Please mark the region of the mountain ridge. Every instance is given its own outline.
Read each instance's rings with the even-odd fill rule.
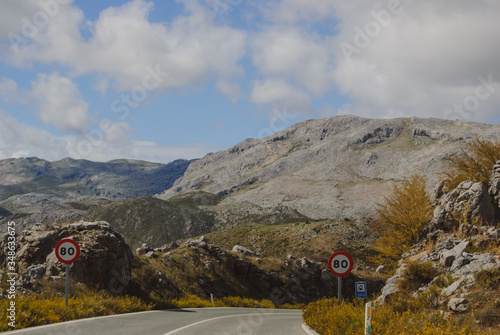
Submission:
[[[287,206],[310,218],[323,219],[375,215],[376,205],[397,184],[413,173],[420,173],[427,179],[429,187],[434,187],[439,180],[439,175],[446,167],[446,158],[457,152],[466,141],[475,137],[496,138],[500,137],[500,124],[491,125],[472,122],[454,121],[428,118],[368,119],[355,116],[339,116],[331,118],[307,120],[296,124],[271,136],[260,139],[247,139],[229,149],[210,154],[192,163],[181,178],[176,181],[173,186],[156,196],[164,200],[194,191],[201,191],[226,196],[220,205],[254,204],[263,207]]]

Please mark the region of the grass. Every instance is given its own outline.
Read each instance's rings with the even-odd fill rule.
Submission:
[[[69,300],[69,306],[65,307],[65,298],[59,294],[41,295],[17,296],[15,300],[16,312],[16,318],[15,329],[30,327],[86,318],[143,311],[158,309],[214,307],[235,307],[258,308],[278,308],[269,300],[264,299],[259,300],[237,297],[225,297],[215,300],[213,304],[208,300],[192,295],[186,295],[178,298],[157,300],[157,303],[146,303],[137,297],[127,296],[111,296],[103,291],[95,291],[83,290]],[[7,320],[7,309],[11,300],[4,299],[0,301],[0,316],[1,320]],[[302,309],[305,305],[295,305],[285,304],[279,308]],[[0,323],[0,331],[7,331],[13,328],[6,323]]]
[[[445,315],[433,309],[426,308],[415,299],[406,310],[399,310],[400,304],[391,303],[373,307],[372,318],[372,333],[379,335],[415,334],[424,335],[447,335],[466,334],[470,335],[481,334],[497,334],[496,330],[482,328],[472,319],[464,319],[459,322],[454,319],[446,319]],[[336,299],[323,299],[306,306],[303,313],[304,322],[321,335],[331,334],[342,335],[359,335],[364,334],[364,300],[345,301],[339,306]]]
[[[17,296],[15,300],[16,313],[16,329],[48,324],[91,317],[118,314],[149,310],[153,307],[146,304],[136,297],[124,296],[126,297],[113,297],[104,292],[90,291],[86,292],[70,298],[68,308],[66,308],[64,297],[57,295],[45,296],[39,295]],[[2,321],[7,319],[7,310],[10,300],[3,298],[0,302],[0,317]],[[0,323],[0,331],[5,331],[13,329],[7,323]]]
[[[365,259],[367,254],[373,253],[371,246],[375,238],[371,232],[369,226],[365,220],[348,220],[340,220],[308,221],[298,221],[291,223],[273,225],[255,224],[248,224],[219,230],[205,235],[209,240],[227,250],[231,250],[235,244],[244,246],[265,257],[280,259],[286,258],[289,253],[297,257],[307,255],[316,255],[328,258],[334,250],[344,250],[351,253],[351,256],[360,261]]]

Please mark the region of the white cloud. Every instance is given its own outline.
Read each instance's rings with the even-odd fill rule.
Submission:
[[[37,12],[40,8],[37,0],[26,0],[22,1],[2,1],[2,9],[0,12],[0,40],[8,39],[10,34],[20,34],[25,23],[24,18],[28,20],[32,19],[32,15]]]
[[[52,161],[68,157],[79,159],[87,159],[95,161],[107,161],[122,158],[127,158],[166,163],[181,158],[190,159],[202,157],[208,152],[222,149],[202,143],[194,143],[181,146],[166,146],[151,142],[132,141],[128,136],[115,137],[111,136],[101,141],[94,141],[95,145],[91,144],[88,137],[80,136],[68,136],[58,137],[46,131],[35,128],[20,122],[6,112],[0,110],[0,159],[16,157],[27,157],[34,156]],[[127,125],[120,123],[115,126],[126,130]],[[110,134],[121,131],[114,128]]]
[[[327,92],[332,86],[331,69],[328,52],[322,39],[315,34],[309,34],[302,32],[297,29],[286,28],[278,28],[276,29],[271,27],[256,36],[253,42],[253,62],[265,76],[280,76],[284,78],[288,78],[315,95],[321,95]]]
[[[465,1],[441,2],[426,0],[416,2],[404,0],[394,13],[390,12],[386,1],[357,1],[339,4],[335,9],[340,16],[339,34],[332,40],[331,48],[337,60],[334,78],[341,90],[352,98],[352,104],[344,107],[344,113],[373,117],[386,117],[414,115],[469,119],[480,121],[488,121],[500,108],[500,86],[488,98],[480,101],[479,106],[462,114],[445,112],[455,104],[463,104],[469,97],[473,97],[480,82],[479,77],[487,78],[491,74],[494,81],[500,81],[500,46],[496,41],[500,25],[497,14],[500,10],[500,3],[484,0],[472,3]],[[382,10],[391,14],[382,21],[372,14],[372,8],[378,13]],[[358,49],[351,54],[341,50],[342,42]]]
[[[281,23],[295,23],[299,21],[311,22],[315,22],[334,17],[334,10],[335,8],[334,1],[330,0],[284,0],[280,1],[267,1],[260,5],[263,14],[266,19],[274,23],[278,22]]]
[[[9,78],[4,77],[0,78],[0,98],[6,102],[12,103],[16,103],[19,102],[20,97],[19,96],[17,83],[11,79]]]
[[[257,104],[267,104],[288,106],[288,110],[292,111],[294,114],[301,113],[310,113],[312,109],[308,95],[305,93],[288,85],[285,81],[277,79],[269,79],[265,81],[257,81],[253,83],[253,89],[250,97],[251,101]]]
[[[63,131],[67,131],[80,132],[86,130],[90,120],[90,116],[88,112],[88,104],[84,102],[77,87],[69,78],[61,76],[59,73],[52,73],[48,75],[44,74],[38,74],[38,80],[32,83],[33,87],[31,94],[31,98],[35,100],[38,104],[37,112],[43,122],[47,125],[54,126]]]
[[[10,60],[17,65],[35,62],[63,64],[70,69],[72,75],[83,75],[97,72],[101,77],[97,86],[104,90],[106,86],[103,81],[106,77],[117,83],[115,89],[125,91],[142,84],[148,73],[147,68],[159,68],[161,72],[170,74],[160,82],[160,89],[180,88],[198,85],[213,76],[229,80],[242,75],[243,71],[236,63],[245,52],[245,33],[226,26],[217,26],[212,23],[214,14],[194,2],[186,2],[186,7],[189,11],[188,15],[180,16],[168,24],[148,22],[148,16],[154,4],[143,0],[133,0],[119,7],[111,7],[102,11],[98,19],[90,24],[91,37],[84,41],[79,30],[84,20],[84,15],[78,8],[69,6],[60,9],[65,12],[51,19],[46,31],[38,35],[31,44],[19,46],[19,52]]]
[[[216,84],[216,88],[222,93],[226,95],[228,99],[234,103],[235,103],[240,99],[244,97],[244,95],[238,83],[229,81],[224,79],[219,79]]]
[[[366,0],[344,1],[316,0],[275,0],[261,5],[262,16],[269,22],[253,42],[254,62],[264,76],[290,81],[298,88],[303,88],[312,98],[335,92],[336,87],[353,101],[341,108],[341,113],[355,114],[369,117],[430,116],[482,121],[492,120],[500,108],[500,87],[496,86],[487,99],[473,99],[481,81],[491,75],[494,82],[500,82],[500,45],[496,41],[500,25],[498,18],[500,2],[485,0],[474,1],[460,0],[451,2],[427,0],[418,1],[404,0]],[[465,103],[473,107],[468,111],[453,107]],[[320,27],[322,34],[319,38],[315,27]]]

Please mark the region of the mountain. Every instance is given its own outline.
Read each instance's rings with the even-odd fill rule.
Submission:
[[[168,164],[163,164],[132,160],[115,160],[104,163],[67,158],[54,162],[32,157],[0,160],[0,205],[4,211],[34,213],[48,205],[54,206],[64,202],[76,200],[104,198],[109,199],[124,199],[143,196],[151,196],[165,189],[170,188],[174,181],[184,173],[190,163],[186,160],[178,160]]]
[[[221,212],[256,206],[272,211],[277,208],[286,208],[313,219],[373,216],[376,212],[376,204],[383,201],[383,197],[391,191],[393,186],[416,172],[428,179],[428,188],[434,188],[447,164],[446,158],[459,151],[466,141],[478,136],[488,139],[500,137],[500,125],[435,119],[405,118],[380,120],[349,116],[338,116],[333,118],[304,121],[264,139],[248,139],[229,149],[208,155],[190,165],[184,175],[176,181],[171,188],[157,196],[161,199],[169,199],[184,194],[201,191],[224,196],[215,211]]]

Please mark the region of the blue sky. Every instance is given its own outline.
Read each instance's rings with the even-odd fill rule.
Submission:
[[[499,123],[500,91],[500,48],[496,35],[500,28],[500,4],[490,0],[468,1],[357,0],[348,2],[328,0],[274,0],[262,2],[251,0],[122,0],[100,1],[68,0],[21,0],[1,2],[0,22],[0,158],[36,156],[50,160],[68,157],[105,161],[118,158],[127,158],[166,162],[179,158],[198,158],[210,152],[228,148],[249,137],[263,137],[307,119],[349,114],[372,118],[408,117],[433,117],[492,123]]]

